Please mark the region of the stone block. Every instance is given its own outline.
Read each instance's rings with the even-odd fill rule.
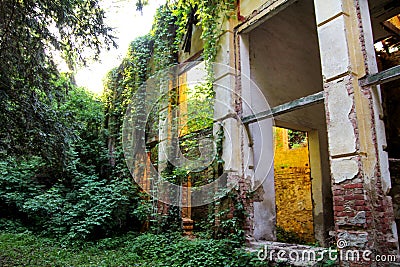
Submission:
[[[354,218],[350,219],[350,223],[355,224],[362,224],[366,223],[366,215],[365,211],[359,211]]]
[[[349,118],[349,115],[353,106],[353,99],[348,94],[344,80],[328,83],[327,93],[326,95],[327,107],[329,114],[328,131],[328,135],[330,155],[332,156],[355,153],[356,149],[356,139],[354,129],[352,123]]]
[[[323,25],[318,28],[318,37],[319,41],[322,65],[322,73],[325,79],[329,79],[347,72],[349,70],[350,62],[347,40],[345,27],[345,23],[344,16],[342,15]]]
[[[341,242],[342,245],[346,245],[342,247],[355,247],[364,248],[366,245],[368,241],[368,233],[366,232],[355,232],[343,231],[338,233],[338,239],[340,239],[346,242]]]
[[[343,158],[339,159],[332,159],[331,164],[331,170],[334,183],[340,183],[346,180],[348,180],[352,179],[358,174],[359,170],[358,164],[356,160],[352,158]]]
[[[314,0],[316,18],[317,24],[319,24],[343,12],[343,5],[341,0]]]

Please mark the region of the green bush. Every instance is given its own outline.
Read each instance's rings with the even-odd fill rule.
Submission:
[[[259,260],[256,255],[240,249],[234,249],[224,240],[198,239],[190,240],[177,234],[163,235],[130,233],[122,236],[104,239],[79,245],[72,245],[67,247],[58,241],[53,239],[37,237],[29,234],[0,234],[0,265],[5,266],[20,266],[24,265],[35,266],[150,266],[154,267],[159,266],[191,266],[211,266],[215,267],[236,266],[267,266],[265,262]]]
[[[21,208],[26,200],[40,193],[43,187],[35,178],[35,173],[45,164],[39,157],[33,157],[31,158],[18,160],[14,158],[9,158],[0,162],[0,195],[1,203],[10,207]]]
[[[86,240],[106,236],[126,228],[133,228],[131,224],[140,221],[134,217],[134,211],[137,206],[139,195],[136,186],[126,179],[115,179],[110,181],[95,175],[88,175],[76,172],[74,177],[68,186],[61,182],[56,183],[48,189],[36,179],[36,174],[42,165],[41,161],[35,157],[29,160],[18,160],[12,159],[5,161],[0,161],[1,172],[0,181],[0,206],[3,219],[7,218],[26,223],[31,229],[47,235],[73,239]],[[2,224],[1,228],[11,230],[18,227],[11,223]]]
[[[0,224],[0,229],[4,229],[8,228],[12,229],[19,228],[17,224],[30,221],[26,214],[22,212],[22,207],[27,200],[41,193],[44,187],[38,180],[36,174],[38,169],[43,167],[44,163],[39,157],[33,157],[29,159],[22,159],[8,158],[0,161],[0,218],[4,223]],[[10,220],[5,219],[12,219],[16,222],[11,224]]]
[[[51,188],[43,193],[32,198],[26,201],[23,207],[23,211],[27,213],[37,224],[38,228],[43,232],[52,236],[59,236],[68,239],[79,239],[84,240],[109,235],[115,230],[125,226],[130,210],[133,197],[132,195],[135,191],[129,182],[116,180],[109,182],[99,179],[94,176],[82,176],[76,184],[74,189],[65,193],[66,189],[58,185]]]
[[[142,214],[146,211],[139,204],[140,197],[137,186],[129,180],[130,176],[124,163],[124,172],[118,170],[114,171],[110,168],[106,143],[106,134],[103,129],[102,124],[104,120],[103,109],[103,104],[92,95],[83,89],[73,87],[66,97],[66,101],[58,106],[59,113],[66,116],[59,118],[65,127],[73,128],[74,138],[70,138],[63,166],[55,166],[39,157],[32,156],[24,158],[0,158],[0,218],[12,219],[20,222],[38,233],[68,240],[89,240],[140,227],[140,221],[147,217]],[[12,231],[18,226],[8,223],[0,228]]]

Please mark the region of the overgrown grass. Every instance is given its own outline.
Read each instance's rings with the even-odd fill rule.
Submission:
[[[27,233],[20,234],[0,233],[0,266],[178,266],[266,266],[264,262],[259,261],[256,256],[240,249],[235,249],[230,245],[228,240],[196,239],[192,240],[176,235],[157,235],[148,233],[144,234],[133,233],[118,237],[103,239],[95,242],[65,245],[54,239],[40,237]]]

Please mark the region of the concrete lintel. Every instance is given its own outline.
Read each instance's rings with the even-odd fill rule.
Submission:
[[[316,104],[322,102],[324,99],[324,92],[322,91],[317,93],[297,99],[275,107],[270,109],[253,115],[247,116],[242,118],[242,122],[245,124],[253,123],[257,121],[266,119],[292,111],[306,107],[310,105]]]
[[[369,86],[386,83],[397,79],[400,79],[400,65],[398,65],[383,71],[373,74],[368,75],[359,80],[361,86],[364,87]]]
[[[255,14],[253,15],[248,16],[245,22],[236,27],[235,31],[238,33],[247,33],[249,32],[270,18],[279,13],[279,12],[295,2],[297,1],[295,0],[283,0],[279,1],[275,0],[276,1],[268,1],[262,6],[251,14]]]

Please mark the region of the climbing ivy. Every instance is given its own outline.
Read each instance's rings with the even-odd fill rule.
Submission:
[[[195,1],[178,0],[169,2],[158,9],[155,16],[151,33],[142,37],[138,38],[131,43],[127,56],[119,66],[108,73],[105,82],[105,90],[103,96],[103,100],[105,104],[106,122],[106,128],[108,128],[110,136],[116,139],[110,143],[115,143],[121,136],[122,119],[133,95],[141,85],[151,74],[177,63],[178,48],[186,31],[189,15],[194,12],[198,19],[197,25],[201,27],[202,31],[201,38],[204,42],[203,56],[208,74],[206,83],[198,86],[198,88],[204,87],[200,91],[213,99],[214,93],[212,86],[213,78],[212,63],[215,62],[218,49],[218,41],[219,37],[222,33],[221,22],[232,14],[235,6],[235,0],[221,1],[215,0]],[[139,1],[140,6],[147,1]],[[115,147],[109,150],[116,151]]]
[[[127,108],[131,101],[133,96],[141,85],[146,81],[150,74],[151,70],[149,64],[153,49],[154,42],[152,37],[148,34],[134,40],[130,45],[126,56],[118,67],[113,69],[107,74],[105,82],[105,88],[102,97],[105,107],[105,126],[109,134],[108,146],[111,159],[111,165],[116,165],[115,161],[119,161],[123,169],[125,169],[125,164],[122,157],[121,136],[123,118]]]
[[[206,0],[202,1],[194,0],[180,0],[173,3],[174,7],[173,12],[177,19],[176,25],[178,26],[176,38],[176,43],[180,44],[185,33],[190,14],[194,12],[198,19],[197,25],[201,27],[202,31],[201,39],[204,41],[203,57],[207,64],[215,61],[218,50],[218,38],[223,32],[221,23],[224,18],[228,18],[233,15],[233,11],[235,8],[235,1],[233,0],[222,1],[214,0]]]
[[[174,6],[173,13],[176,17],[177,32],[175,41],[177,45],[181,44],[183,36],[187,33],[187,24],[189,23],[191,13],[194,12],[197,18],[197,26],[200,26],[202,31],[201,38],[203,41],[203,53],[202,53],[206,66],[207,74],[208,74],[205,86],[209,89],[210,96],[214,96],[213,84],[214,80],[213,63],[215,62],[219,47],[218,43],[219,39],[223,32],[222,25],[223,19],[228,18],[234,14],[235,5],[236,1],[232,0],[223,1],[213,0],[206,0],[202,1],[194,0],[179,0],[173,3]]]
[[[150,34],[154,40],[154,45],[153,60],[152,64],[155,72],[165,69],[170,66],[177,63],[178,55],[178,46],[175,41],[176,35],[176,24],[175,26],[176,19],[168,5],[163,5],[157,9],[154,19],[153,27]]]
[[[193,120],[186,121],[186,130],[180,144],[186,155],[195,159],[198,154],[198,137],[202,135],[215,138],[216,144],[215,159],[208,168],[201,172],[189,171],[184,168],[177,168],[168,163],[162,174],[165,179],[179,185],[185,182],[190,175],[193,185],[198,186],[211,182],[223,174],[223,162],[222,155],[224,134],[223,125],[217,125],[218,129],[215,136],[213,133],[213,110],[215,94],[213,86],[214,79],[213,64],[216,60],[219,47],[219,39],[223,32],[222,26],[225,19],[232,15],[235,7],[235,0],[222,1],[214,0],[197,1],[193,0],[177,0],[169,2],[157,10],[150,34],[136,39],[131,45],[127,55],[119,67],[111,71],[107,77],[105,94],[107,122],[110,130],[110,144],[114,144],[114,148],[109,147],[111,154],[118,150],[117,141],[121,138],[122,117],[133,96],[148,77],[177,63],[179,48],[183,38],[188,32],[188,23],[194,23],[202,30],[201,38],[203,42],[203,57],[205,65],[206,75],[205,82],[188,89],[192,95],[188,96],[188,113],[193,112],[198,116]],[[237,192],[231,193],[220,203],[210,205],[209,218],[214,218],[208,221],[215,225],[215,217],[219,219],[219,224],[213,228],[214,236],[220,238],[234,235],[236,240],[243,239],[244,207]],[[169,229],[174,225],[178,225],[180,214],[179,210],[169,207],[168,214],[162,216],[149,207],[149,200],[143,198],[142,208],[138,208],[140,215],[148,218],[159,226],[156,230]],[[168,97],[172,108],[179,104],[179,91],[176,87],[169,91]],[[152,114],[157,118],[159,114]],[[175,123],[179,124],[179,117]],[[145,215],[146,210],[150,215]]]
[[[123,60],[120,66],[110,71],[107,76],[105,82],[105,90],[103,94],[103,100],[105,104],[106,121],[105,125],[109,132],[109,136],[108,145],[110,157],[114,166],[114,175],[126,177],[130,175],[123,158],[122,145],[122,122],[128,107],[132,102],[133,96],[139,97],[144,96],[141,86],[151,75],[168,67],[177,62],[177,48],[174,43],[175,37],[175,18],[172,14],[168,6],[164,5],[157,10],[154,20],[152,29],[150,33],[144,36],[136,38],[130,45],[126,56]],[[161,220],[155,212],[150,199],[143,194],[135,215],[142,218],[146,218],[150,221],[155,221],[157,225]],[[145,115],[144,101],[138,101],[138,105],[134,107],[137,119]],[[154,228],[151,224],[146,227]]]

